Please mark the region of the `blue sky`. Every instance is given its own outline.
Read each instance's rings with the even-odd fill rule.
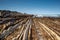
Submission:
[[[41,15],[39,14],[44,15],[53,15],[60,14],[60,0],[0,0],[0,10],[9,10],[16,11],[24,13],[24,12],[30,14],[34,14]]]

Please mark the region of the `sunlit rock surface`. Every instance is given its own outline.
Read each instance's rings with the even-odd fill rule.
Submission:
[[[24,14],[19,12],[6,10],[0,10],[0,40],[60,40],[60,18],[48,17],[38,17],[28,14]]]

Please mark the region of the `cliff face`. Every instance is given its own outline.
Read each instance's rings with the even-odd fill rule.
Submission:
[[[0,10],[0,17],[4,18],[2,17],[6,18],[7,17],[24,17],[31,16],[32,18],[33,15],[21,13],[19,12],[6,10]]]
[[[5,10],[0,10],[0,17],[8,17],[15,16],[22,15],[22,13],[19,13],[15,11],[11,11]]]

